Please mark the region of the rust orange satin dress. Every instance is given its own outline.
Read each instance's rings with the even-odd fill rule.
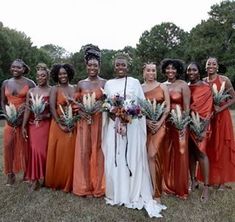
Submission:
[[[203,82],[203,84],[199,85],[189,85],[189,86],[191,93],[191,99],[190,110],[194,112],[198,112],[201,118],[205,119],[211,117],[213,110],[213,98],[210,86],[207,83]],[[189,148],[194,145],[202,152],[207,155],[207,150],[206,152],[208,140],[210,138],[211,132],[211,128],[209,124],[207,127],[206,137],[199,143],[195,140],[195,136],[190,130],[189,144]]]
[[[87,120],[81,119],[77,124],[77,133],[75,153],[74,170],[73,193],[80,196],[92,195],[96,197],[103,196],[105,191],[104,188],[104,159],[101,147],[101,143],[102,113],[97,113],[92,115],[92,119],[91,124],[88,124]],[[84,94],[95,92],[96,94],[96,101],[102,97],[102,93],[99,88],[94,90],[82,90],[80,93],[81,99]]]
[[[226,109],[221,112],[217,113],[211,122],[212,134],[211,138],[209,141],[208,151],[208,155],[210,163],[210,170],[209,183],[210,185],[215,184],[223,184],[227,182],[235,182],[235,149],[234,136],[232,120],[230,114],[229,109]],[[214,81],[210,81],[210,84],[215,83],[217,86],[218,90],[220,89],[222,82],[218,74],[218,76]]]
[[[46,167],[45,186],[55,189],[60,189],[64,191],[64,192],[68,192],[72,191],[73,179],[74,158],[74,154],[76,137],[76,128],[71,132],[67,133],[61,130],[61,129],[58,125],[54,119],[52,119],[49,133],[49,137],[47,155]],[[66,105],[66,100],[63,93],[58,88],[56,101],[57,107],[57,112],[60,117],[61,112],[59,109],[59,105]]]
[[[186,129],[182,134],[167,120],[166,127],[166,134],[164,154],[164,192],[175,195],[183,199],[186,199],[188,195],[189,175],[188,177],[189,171],[188,148],[188,130]],[[169,92],[170,95],[171,109],[175,108],[177,104],[182,108],[183,106],[183,97],[180,92],[176,92],[170,89]]]
[[[4,173],[6,174],[13,173],[17,173],[22,170],[24,171],[26,170],[27,154],[28,150],[27,149],[27,144],[23,138],[21,131],[21,127],[15,127],[17,128],[12,127],[6,123],[4,129],[3,133],[4,161]],[[14,104],[16,108],[22,107],[25,103],[26,99],[26,95],[29,89],[29,85],[25,85],[17,95],[13,95],[11,91],[10,90],[6,85],[5,90],[5,95],[9,104],[10,103]]]
[[[161,197],[162,191],[163,168],[163,157],[164,141],[166,133],[165,122],[159,129],[156,134],[152,134],[152,133],[148,131],[147,134],[147,146],[148,156],[152,158],[155,158],[156,176],[156,187],[154,187],[154,197]],[[164,98],[164,92],[160,86],[157,86],[157,87],[147,92],[145,92],[145,97],[151,100],[155,98],[158,103],[162,103],[165,99]]]
[[[35,120],[33,113],[31,111],[28,127],[28,133],[29,149],[28,147],[29,153],[29,157],[26,174],[26,179],[33,181],[41,179],[44,180],[45,176],[46,164],[46,157],[48,142],[49,132],[51,119],[45,119],[41,121],[39,121],[37,125],[34,120]],[[44,100],[47,104],[43,114],[48,114],[49,112],[49,96],[45,96]]]

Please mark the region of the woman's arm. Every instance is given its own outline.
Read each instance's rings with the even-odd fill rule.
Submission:
[[[24,138],[26,141],[28,137],[27,132],[26,125],[27,125],[30,114],[30,92],[32,92],[32,90],[30,90],[27,92],[26,99],[25,108],[24,113],[22,125],[22,130],[21,128],[23,138]]]

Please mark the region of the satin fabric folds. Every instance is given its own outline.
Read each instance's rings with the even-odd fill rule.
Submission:
[[[149,158],[154,158],[155,162],[156,175],[156,179],[155,184],[156,182],[156,187],[154,187],[154,197],[160,197],[162,193],[162,189],[163,169],[163,157],[164,141],[166,134],[165,122],[154,135],[152,133],[147,131],[147,146],[148,154]],[[151,100],[156,99],[157,103],[162,103],[164,100],[164,93],[161,87],[157,85],[157,87],[147,92],[145,92],[145,96],[146,98]]]

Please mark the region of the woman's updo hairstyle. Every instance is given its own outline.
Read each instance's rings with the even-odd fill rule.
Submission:
[[[98,46],[96,46],[92,44],[88,44],[84,46],[84,59],[86,64],[88,64],[88,61],[92,59],[94,59],[98,61],[98,62],[100,66],[101,60],[101,52]]]

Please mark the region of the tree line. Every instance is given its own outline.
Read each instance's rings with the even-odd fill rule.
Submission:
[[[132,59],[132,64],[130,72],[136,78],[142,80],[142,67],[145,62],[155,62],[158,66],[163,58],[175,58],[182,59],[186,64],[191,61],[197,61],[204,68],[206,59],[210,56],[218,57],[220,71],[230,78],[235,87],[235,2],[227,0],[217,4],[212,5],[208,13],[210,17],[206,20],[202,20],[201,23],[192,28],[189,33],[172,23],[166,22],[156,25],[149,30],[144,31],[140,37],[136,47],[127,46],[119,51],[124,51],[128,53]],[[76,83],[79,80],[86,77],[86,73],[84,61],[84,46],[82,46],[79,52],[71,53],[67,52],[64,48],[56,45],[50,44],[45,45],[39,48],[33,45],[31,39],[22,32],[17,31],[4,26],[0,21],[0,82],[9,77],[9,68],[12,61],[17,58],[22,58],[32,69],[29,77],[35,80],[36,64],[40,62],[45,62],[50,68],[53,63],[67,62],[73,65],[77,74],[72,82]],[[113,78],[113,69],[112,58],[119,50],[115,50],[102,49],[101,77],[108,79]],[[165,77],[158,71],[159,81],[163,81]]]

